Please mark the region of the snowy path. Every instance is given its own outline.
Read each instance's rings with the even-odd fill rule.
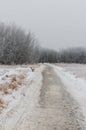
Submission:
[[[85,73],[86,67],[85,65],[82,65],[80,68],[80,65],[70,65],[73,67],[69,67],[69,64],[68,66],[68,70],[63,68],[64,67],[55,66],[51,66],[54,68],[54,72],[59,76],[62,81],[63,85],[64,83],[64,88],[74,99],[74,101],[75,99],[77,103],[78,102],[80,108],[84,116],[85,124],[86,127],[86,80],[85,76],[86,72]],[[78,71],[79,76],[78,78],[76,71],[77,73]],[[83,74],[84,72],[84,76]],[[74,71],[71,71],[72,70]]]
[[[37,106],[34,110],[32,116],[31,115],[29,126],[30,124],[30,130],[85,130],[83,119],[83,116],[76,101],[72,98],[70,94],[64,89],[64,85],[61,81],[61,80],[58,75],[56,75],[52,67],[47,66],[44,72],[43,73],[43,85],[40,92],[39,102]]]
[[[25,97],[22,97],[22,98],[15,108],[8,113],[7,117],[2,119],[2,122],[0,122],[0,130],[84,130],[86,129],[84,123],[84,118],[77,101],[66,89],[65,85],[63,83],[61,77],[60,79],[58,68],[56,74],[55,72],[55,67],[48,65],[46,65],[46,67],[42,74],[42,76],[40,72],[39,71],[36,77],[31,84],[31,85],[26,84],[28,86],[25,91]],[[42,78],[43,75],[43,80]],[[43,81],[43,85],[42,83]]]

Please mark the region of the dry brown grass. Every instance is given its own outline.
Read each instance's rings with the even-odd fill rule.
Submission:
[[[8,89],[4,89],[4,94],[9,94],[9,93]]]
[[[34,73],[35,69],[40,67],[40,64],[36,64],[32,65],[29,65],[29,66]]]
[[[6,82],[6,83],[0,85],[0,90],[5,94],[9,93],[8,92],[7,90],[9,87],[9,83]]]
[[[0,99],[0,107],[5,108],[6,106],[6,105],[5,101],[1,98]]]
[[[21,76],[20,74],[18,78],[22,80],[26,79],[25,78],[25,77],[22,73]]]
[[[20,76],[15,76],[15,75],[11,77],[10,83],[9,83],[7,88],[11,89],[9,90],[14,90],[15,89],[16,90],[22,85],[25,78],[26,77],[22,74],[18,75]],[[4,94],[8,94],[11,93],[7,90],[9,89],[4,89]],[[22,93],[23,96],[26,96],[24,95],[26,94]],[[13,98],[15,99],[15,95]]]
[[[9,82],[4,82],[3,84],[0,84],[0,91],[1,91],[5,94],[10,94],[10,93],[9,89],[13,89],[12,90],[14,89],[17,90],[19,86],[21,86],[22,85],[25,78],[26,77],[22,74],[18,75],[20,76],[16,75],[12,75],[12,76],[5,75],[5,77],[2,77],[2,80],[6,81],[7,80],[8,81],[8,77],[10,79]]]
[[[19,85],[22,85],[23,81],[21,80],[17,81],[18,86]]]
[[[13,76],[11,80],[11,82],[13,82],[17,81],[16,76]]]
[[[14,89],[16,89],[18,87],[17,83],[13,83],[13,82],[9,84],[9,88]]]
[[[26,71],[25,73],[21,71],[20,72],[15,74],[16,73],[9,75],[10,74],[6,74],[0,79],[2,80],[0,84],[0,91],[2,95],[2,97],[0,99],[0,108],[4,108],[8,106],[7,105],[3,99],[3,96],[10,94],[14,93],[13,92],[13,90],[17,90],[16,91],[23,85],[27,75],[26,76]],[[34,70],[40,66],[36,65],[30,65],[32,66],[28,67],[30,66],[28,65],[23,67],[28,68],[29,67],[30,68],[31,68],[32,71],[36,71]],[[2,66],[3,69],[5,67],[6,69],[10,69],[10,67],[15,69],[16,68],[19,66],[16,67],[16,66]],[[25,96],[25,93],[23,92],[22,91],[21,95]],[[15,99],[17,97],[14,96],[13,98]]]

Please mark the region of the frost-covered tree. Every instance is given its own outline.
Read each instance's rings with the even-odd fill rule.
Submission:
[[[21,28],[17,28],[19,27],[12,25],[14,26],[8,26],[4,24],[0,24],[0,63],[5,64],[18,64],[33,63],[37,62],[37,61],[39,58],[39,48],[37,43],[34,37],[31,33],[28,33],[28,34],[24,32]]]
[[[59,62],[70,63],[86,63],[86,49],[79,47],[77,48],[71,48],[63,50],[62,49],[59,53]]]
[[[50,49],[42,49],[41,51],[40,60],[38,61],[45,63],[45,62],[52,63],[86,63],[86,49],[84,49],[79,47],[77,48],[70,48],[62,50],[61,50],[58,52],[55,51]]]

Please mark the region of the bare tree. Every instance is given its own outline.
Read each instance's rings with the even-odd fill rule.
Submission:
[[[39,53],[39,48],[37,42],[34,41],[36,41],[32,34],[30,33],[26,34],[22,29],[17,27],[18,26],[9,26],[2,24],[0,26],[0,63],[7,64],[11,64],[15,63],[13,64],[33,63],[38,62],[39,56],[38,51]]]

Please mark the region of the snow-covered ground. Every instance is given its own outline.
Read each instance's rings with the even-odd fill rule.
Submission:
[[[86,65],[74,64],[57,64],[56,68],[55,66],[54,69],[55,71],[59,76],[64,84],[64,86],[69,93],[76,99],[80,106],[83,112],[83,114],[85,117],[86,120]]]
[[[54,93],[54,88],[56,97],[54,96],[52,97],[53,100],[51,101],[55,101],[54,97],[55,98],[57,103],[57,95],[59,94],[60,98],[62,93],[56,90],[59,90],[60,89],[56,89],[61,87],[62,91],[64,86],[65,90],[64,92],[69,93],[69,96],[70,94],[73,100],[74,98],[75,104],[77,101],[81,108],[84,116],[86,120],[86,65],[66,64],[57,64],[55,65],[45,64],[45,66],[43,64],[32,66],[29,65],[25,66],[24,66],[0,66],[0,130],[14,130],[12,129],[20,130],[24,130],[26,127],[28,130],[28,123],[30,123],[31,127],[31,129],[35,129],[36,126],[32,124],[34,124],[31,119],[30,121],[31,115],[36,122],[37,118],[35,117],[33,112],[34,112],[38,109],[39,112],[39,101],[41,101],[40,98],[42,98],[44,92],[47,85],[47,83],[49,87],[50,81],[50,79],[48,83],[47,81],[49,78],[51,79],[51,83],[55,83],[54,78],[58,81],[57,84],[52,87],[55,87],[51,89],[51,95],[49,95],[49,97],[45,98],[45,102],[47,100],[48,102],[51,98],[50,98]],[[45,84],[44,84],[43,77],[42,73],[45,67],[45,75],[47,73],[46,69],[47,70],[52,72],[51,73],[52,79],[51,77],[47,77],[51,74],[48,72],[48,75],[47,75]],[[69,114],[72,109],[70,109],[70,107],[66,108],[63,108],[62,111],[65,109],[69,110]],[[60,101],[58,97],[58,102],[62,102],[61,100]],[[43,118],[45,121],[46,115],[44,119],[44,115],[43,114]],[[43,113],[43,109],[41,109],[42,115]],[[45,89],[42,84],[43,82],[44,86],[45,86]],[[55,114],[51,112],[50,114],[54,115],[52,114]],[[63,116],[64,118],[65,116],[65,112]],[[56,91],[59,93],[57,94],[56,95]],[[64,106],[63,104],[63,102],[61,107]],[[77,105],[75,105],[74,110],[76,106],[77,108]],[[66,99],[64,96],[63,98],[66,100]],[[49,112],[45,109],[47,113]],[[38,117],[39,117],[39,115],[35,115]],[[71,100],[70,100],[71,103],[73,101]],[[60,80],[62,81],[59,82],[59,79]],[[65,104],[67,105],[69,106],[69,104]],[[54,72],[52,71],[51,70],[53,70],[54,70]],[[52,69],[50,70],[49,70],[50,68]],[[68,95],[67,98],[69,98]],[[62,115],[61,113],[60,117]],[[52,92],[53,89],[53,94]],[[56,118],[57,120],[57,115]],[[77,120],[79,119],[78,117]],[[56,75],[57,73],[57,77]]]
[[[41,88],[42,82],[42,72],[44,68],[44,66],[42,65],[26,65],[28,66],[24,65],[26,66],[0,66],[0,130],[7,130],[7,129],[11,130],[15,127],[13,126],[17,127],[17,122],[21,119],[21,115],[27,116],[27,114],[29,115],[32,111],[34,107],[34,106],[38,100],[37,96],[39,96],[39,92]],[[27,118],[26,119],[28,122]]]
[[[5,116],[7,112],[11,110],[12,108],[16,106],[16,105],[20,100],[24,95],[25,97],[25,91],[27,84],[30,84],[33,79],[35,79],[36,76],[39,70],[40,72],[42,71],[42,67],[39,67],[39,65],[35,67],[31,66],[33,67],[29,66],[0,66],[0,113],[3,113],[4,115]],[[35,69],[32,69],[33,68]]]
[[[43,79],[42,72],[44,68],[44,65],[40,64],[41,65],[32,66],[26,65],[28,66],[0,66],[0,130],[7,130],[7,129],[11,130],[16,127],[16,129],[18,128],[22,126],[20,125],[23,119],[23,123],[27,125],[30,118],[30,114],[33,113],[34,107],[37,103],[39,100],[40,91],[42,86],[42,81]],[[62,83],[63,81],[63,87],[65,87],[65,89],[78,103],[79,104],[85,118],[86,120],[86,65],[74,64],[58,64],[54,65],[46,64],[45,65],[46,68],[46,65],[51,66],[53,67],[54,71],[58,76],[56,77],[60,77],[61,81]],[[21,129],[24,130],[24,129],[25,128]]]

